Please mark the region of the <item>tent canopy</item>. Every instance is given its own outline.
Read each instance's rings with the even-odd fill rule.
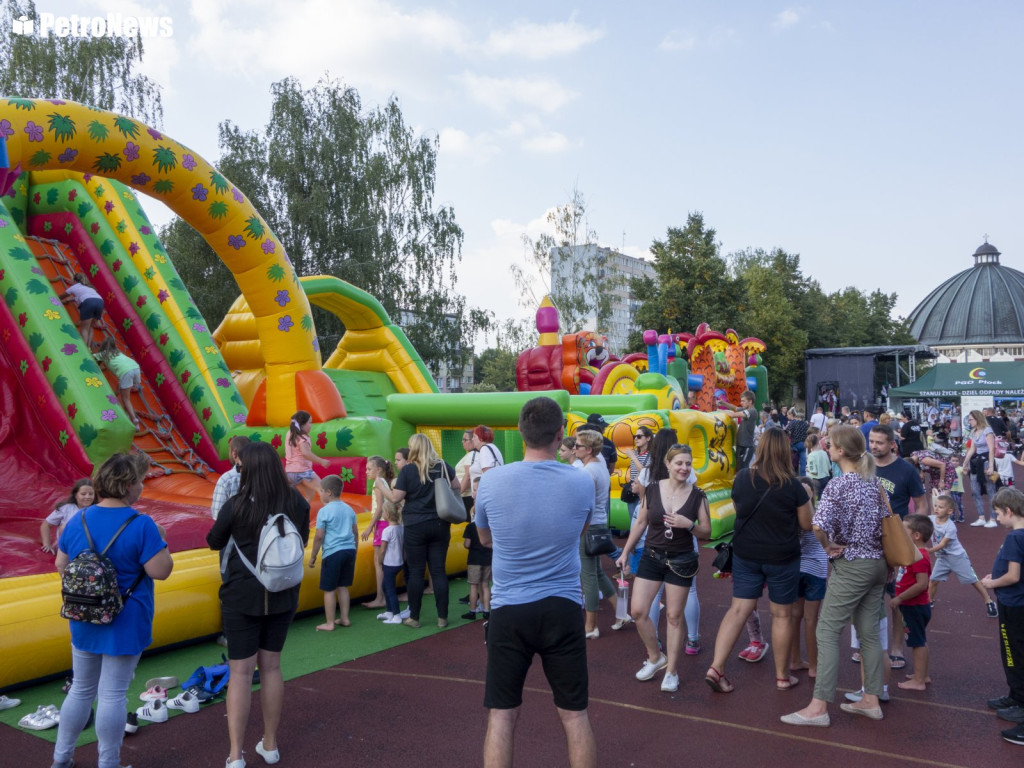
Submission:
[[[888,390],[889,397],[902,399],[919,398],[978,396],[1013,397],[1024,397],[1024,363],[1012,362],[997,362],[984,364],[955,363],[937,364],[913,383]]]

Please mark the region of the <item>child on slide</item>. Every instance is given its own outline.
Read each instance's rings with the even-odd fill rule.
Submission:
[[[133,391],[138,391],[141,387],[141,372],[139,364],[130,357],[119,351],[114,337],[107,337],[98,347],[96,357],[108,370],[118,378],[118,398],[123,409],[138,431],[140,427],[140,422],[133,406],[131,395]]]

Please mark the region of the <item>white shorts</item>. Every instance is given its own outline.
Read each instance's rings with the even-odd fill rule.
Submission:
[[[950,573],[956,574],[960,584],[970,585],[979,581],[969,559],[966,554],[952,555],[937,554],[930,580],[936,582],[943,582],[947,581]]]
[[[120,390],[129,389],[134,389],[138,390],[141,386],[141,373],[139,367],[127,372],[119,378],[118,386]]]

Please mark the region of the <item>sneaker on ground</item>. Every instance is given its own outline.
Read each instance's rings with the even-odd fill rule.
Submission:
[[[145,684],[145,688],[149,689],[158,686],[166,690],[173,689],[179,685],[179,678],[172,676],[168,676],[164,677],[158,677],[148,680]]]
[[[998,523],[993,519],[991,519],[986,523],[985,523],[984,527],[989,528],[994,528],[998,527]]]
[[[468,595],[458,599],[459,604],[468,605],[469,603],[469,597]]]
[[[1024,746],[1024,726],[1020,726],[1002,731],[1001,734],[1002,738],[1006,741],[1013,744]]]
[[[165,702],[168,709],[181,710],[187,713],[197,713],[201,707],[198,698],[188,691],[185,691],[178,696]]]
[[[134,712],[129,712],[127,715],[125,727],[125,734],[130,735],[136,733],[139,727],[137,714]]]
[[[410,609],[407,608],[403,610],[398,614],[401,619],[406,619],[410,617],[411,613],[410,614]]]
[[[862,700],[864,693],[864,688],[854,692],[849,692],[845,694],[845,697],[848,701],[856,703]],[[885,689],[882,694],[878,697],[880,702],[890,702],[890,693]]]
[[[394,616],[393,612],[386,611],[377,615],[377,620],[386,621]]]
[[[986,605],[986,613],[987,617],[994,618],[998,618],[998,612],[997,607],[995,602],[990,601]]]
[[[979,518],[970,524],[971,527],[982,527],[986,525],[985,519]]]
[[[636,674],[636,678],[641,681],[645,681],[649,680],[655,676],[657,672],[663,669],[667,666],[667,657],[662,653],[657,660],[653,664],[650,660],[645,660],[641,668]]]
[[[676,692],[678,689],[678,675],[674,673],[666,673],[661,684],[661,691],[668,692]]]
[[[997,710],[996,713],[997,717],[1006,721],[1024,724],[1024,706],[1015,705],[1013,706]]]
[[[477,613],[473,611],[469,611],[461,615],[461,618],[471,621],[475,621],[477,617]]]
[[[256,746],[255,750],[264,760],[268,764],[276,764],[280,759],[279,749],[267,750],[263,747],[263,740],[261,739]]]
[[[158,685],[155,685],[148,688],[147,690],[140,694],[140,700],[145,701],[165,701],[167,698],[167,693],[166,689]]]
[[[226,636],[222,634],[216,640],[216,644],[226,648],[228,643]]]
[[[740,654],[740,658],[752,663],[760,662],[768,652],[769,644],[763,642],[761,643],[752,643]]]
[[[700,640],[698,639],[687,639],[685,647],[685,651],[686,655],[698,655],[701,650]]]
[[[1012,697],[1006,696],[987,700],[988,707],[995,710],[1003,709],[1014,706],[1016,703]]]
[[[10,698],[3,694],[0,698],[0,710],[4,710],[16,707],[20,705],[21,701],[20,699]]]
[[[244,758],[240,758],[233,761],[228,758],[226,762],[225,768],[246,768],[246,764]]]
[[[139,719],[155,723],[162,723],[167,721],[168,717],[167,707],[159,700],[155,700],[144,706],[137,709],[136,713]]]
[[[197,686],[191,686],[186,690],[201,703],[205,703],[214,699],[215,695]]]
[[[618,619],[611,627],[612,630],[615,631],[621,630],[623,627],[632,622],[632,617],[627,617],[623,619]]]
[[[403,619],[398,615],[392,615],[391,617],[382,621],[383,624],[390,625],[403,624]]]

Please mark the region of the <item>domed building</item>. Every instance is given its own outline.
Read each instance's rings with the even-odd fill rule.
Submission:
[[[1000,251],[986,240],[973,254],[974,266],[950,278],[937,287],[913,310],[908,319],[911,334],[922,344],[926,344],[939,354],[939,362],[988,362],[1024,360],[1024,273],[1000,264]]]

